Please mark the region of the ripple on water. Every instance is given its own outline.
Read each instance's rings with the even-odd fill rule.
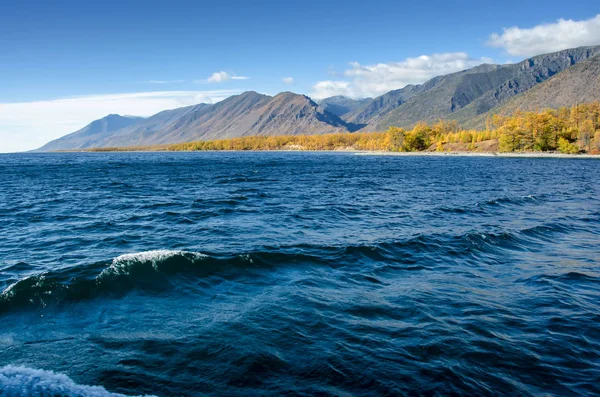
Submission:
[[[520,159],[351,156],[347,154],[257,153],[74,153],[0,156],[0,371],[0,389],[64,395],[285,395],[597,395],[600,372],[600,276],[598,272],[599,162],[570,160]]]

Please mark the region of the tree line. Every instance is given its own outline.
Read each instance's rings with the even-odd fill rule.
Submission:
[[[517,151],[551,151],[558,150],[564,153],[574,153],[581,152],[600,153],[600,102],[576,105],[570,108],[550,109],[539,112],[527,112],[517,111],[510,116],[495,115],[487,122],[499,132],[500,150],[508,152]]]
[[[351,150],[403,152],[422,151],[476,150],[479,142],[498,142],[498,151],[507,152],[538,151],[559,151],[563,153],[586,153],[600,154],[600,102],[581,104],[569,108],[549,109],[537,112],[526,112],[518,110],[511,115],[494,115],[486,119],[486,130],[462,130],[456,120],[441,120],[434,124],[419,123],[411,129],[390,127],[384,132],[358,133],[341,133],[318,135],[304,135],[256,136],[135,148],[134,150],[202,151],[214,150]],[[132,148],[102,148],[93,151],[132,150]]]

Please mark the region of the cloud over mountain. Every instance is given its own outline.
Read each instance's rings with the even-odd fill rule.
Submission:
[[[350,68],[343,73],[348,79],[335,81],[329,80],[317,82],[313,87],[313,97],[322,98],[338,95],[353,97],[368,97],[381,95],[391,90],[402,88],[410,84],[420,84],[436,76],[447,74],[467,69],[483,63],[491,63],[492,59],[486,58],[474,59],[464,52],[453,52],[451,53],[439,53],[411,58],[398,62],[381,63],[370,65],[363,65],[357,62],[350,62]]]
[[[588,46],[600,44],[600,13],[591,19],[579,21],[560,19],[553,23],[545,23],[529,28],[510,27],[504,29],[502,34],[495,33],[491,35],[487,44],[492,47],[501,48],[505,50],[508,54],[516,56],[530,56],[582,46]]]

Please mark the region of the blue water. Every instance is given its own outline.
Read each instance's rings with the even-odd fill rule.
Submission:
[[[598,395],[600,388],[600,160],[454,157],[399,157],[309,153],[86,153],[0,155],[0,395],[129,395],[186,396],[209,395],[242,396],[314,395],[329,396],[421,395]]]

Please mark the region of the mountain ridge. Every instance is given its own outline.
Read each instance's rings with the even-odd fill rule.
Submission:
[[[339,117],[342,117],[347,114],[357,109],[361,108],[370,102],[374,98],[369,98],[355,99],[340,95],[336,96],[325,98],[317,102],[323,109]]]
[[[580,62],[600,54],[600,45],[591,47],[580,47],[532,57],[515,64],[497,65],[483,64],[470,69],[434,78],[421,85],[409,87],[387,93],[373,101],[382,100],[389,94],[406,96],[408,88],[410,89],[408,98],[385,112],[380,111],[360,121],[368,125],[364,128],[371,131],[384,129],[392,125],[400,127],[411,127],[420,121],[433,122],[441,118],[455,119],[461,123],[466,122],[468,117],[454,118],[453,114],[469,106],[472,110],[468,115],[474,117],[487,111],[516,95],[523,92]],[[345,119],[350,122],[358,120],[350,118]]]
[[[66,144],[72,146],[71,149],[77,149],[87,147],[94,144],[97,140],[107,136],[129,126],[144,120],[144,117],[128,116],[123,116],[116,114],[110,114],[102,118],[94,121],[79,130],[52,141],[37,149],[37,151],[44,151],[63,150],[63,145]]]
[[[271,96],[251,91],[236,95],[214,104],[201,104],[163,111],[146,118],[109,115],[77,131],[50,142],[37,151],[80,149],[96,147],[139,146],[241,137],[255,135],[260,136],[341,133],[383,130],[392,125],[409,128],[421,121],[434,122],[440,119],[452,119],[471,128],[484,126],[486,118],[495,113],[518,108],[528,109],[528,105],[551,107],[569,106],[574,98],[585,100],[600,100],[600,46],[587,46],[535,56],[514,64],[497,65],[484,64],[452,74],[437,76],[419,85],[409,85],[374,98],[358,100],[340,96],[325,98],[317,102],[305,95],[287,91]]]
[[[538,111],[549,108],[570,107],[582,103],[600,101],[600,54],[578,63],[545,81],[509,99],[498,106],[463,123],[466,128],[484,128],[486,119],[494,114],[511,114],[518,110],[525,111]]]

